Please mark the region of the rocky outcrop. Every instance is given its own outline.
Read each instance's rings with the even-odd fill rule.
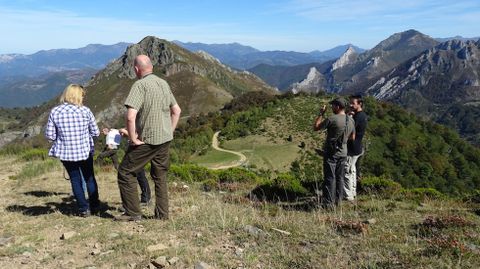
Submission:
[[[340,68],[352,63],[357,59],[358,55],[355,50],[352,46],[350,46],[340,58],[337,59],[332,65],[332,71],[333,71]]]
[[[325,87],[325,82],[326,82],[324,77],[315,67],[311,67],[309,72],[307,76],[303,81],[296,83],[294,83],[291,87],[291,91],[296,94],[300,92],[317,93],[321,91],[324,91]]]
[[[449,103],[457,101],[469,101],[476,100],[480,94],[479,90],[474,88],[480,86],[480,47],[478,42],[455,40],[450,40],[439,45],[423,53],[395,69],[386,76],[378,79],[373,85],[368,88],[367,92],[379,99],[395,100],[405,91],[416,91],[425,98],[433,103]]]

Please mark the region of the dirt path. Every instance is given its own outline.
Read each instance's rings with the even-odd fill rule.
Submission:
[[[232,151],[220,148],[218,145],[219,144],[218,140],[218,136],[220,132],[220,130],[213,135],[212,142],[212,147],[216,150],[229,153],[236,155],[240,157],[240,160],[234,163],[229,165],[225,165],[212,168],[213,169],[215,170],[226,169],[234,167],[240,166],[246,162],[247,161],[247,157],[243,154],[239,152]]]

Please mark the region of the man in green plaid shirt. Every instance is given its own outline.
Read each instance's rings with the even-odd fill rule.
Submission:
[[[169,148],[170,142],[173,138],[173,133],[180,117],[181,110],[174,97],[167,82],[153,74],[153,65],[147,55],[140,55],[135,58],[134,67],[138,80],[133,84],[125,103],[127,108],[126,121],[127,130],[129,134],[137,134],[130,136],[130,144],[118,171],[118,181],[122,202],[126,212],[122,215],[115,218],[119,221],[136,221],[142,219],[135,172],[151,161],[151,175],[155,185],[155,218],[162,219],[168,219],[168,202],[167,173],[169,166]]]

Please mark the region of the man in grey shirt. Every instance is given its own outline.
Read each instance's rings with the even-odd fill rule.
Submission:
[[[136,172],[151,161],[151,176],[155,186],[155,219],[168,219],[168,204],[167,173],[169,166],[169,148],[170,142],[173,138],[173,133],[180,117],[181,110],[174,97],[167,82],[153,74],[153,65],[147,55],[140,55],[135,58],[134,67],[138,79],[132,86],[129,94],[125,102],[127,108],[126,119],[127,130],[130,135],[130,144],[118,172],[118,181],[122,202],[126,212],[122,215],[115,218],[119,221],[136,221],[141,219],[141,211],[137,187]]]
[[[354,139],[355,136],[353,119],[345,114],[345,107],[349,104],[344,98],[340,97],[330,102],[334,114],[325,119],[326,105],[321,108],[319,114],[314,123],[314,130],[317,131],[327,130],[327,135],[324,146],[323,160],[324,180],[322,187],[322,204],[324,207],[331,208],[335,205],[339,204],[343,198],[344,178],[344,171],[347,154],[347,139]]]

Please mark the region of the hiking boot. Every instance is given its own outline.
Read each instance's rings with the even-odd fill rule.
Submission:
[[[88,210],[86,211],[79,212],[79,216],[84,218],[89,217],[91,216],[91,212]]]
[[[149,201],[141,201],[140,204],[141,207],[148,207],[150,204],[151,200],[147,200]]]
[[[116,221],[124,222],[135,221],[140,221],[142,220],[142,216],[141,215],[135,216],[131,216],[126,214],[122,214],[122,215],[117,216],[113,219]]]

